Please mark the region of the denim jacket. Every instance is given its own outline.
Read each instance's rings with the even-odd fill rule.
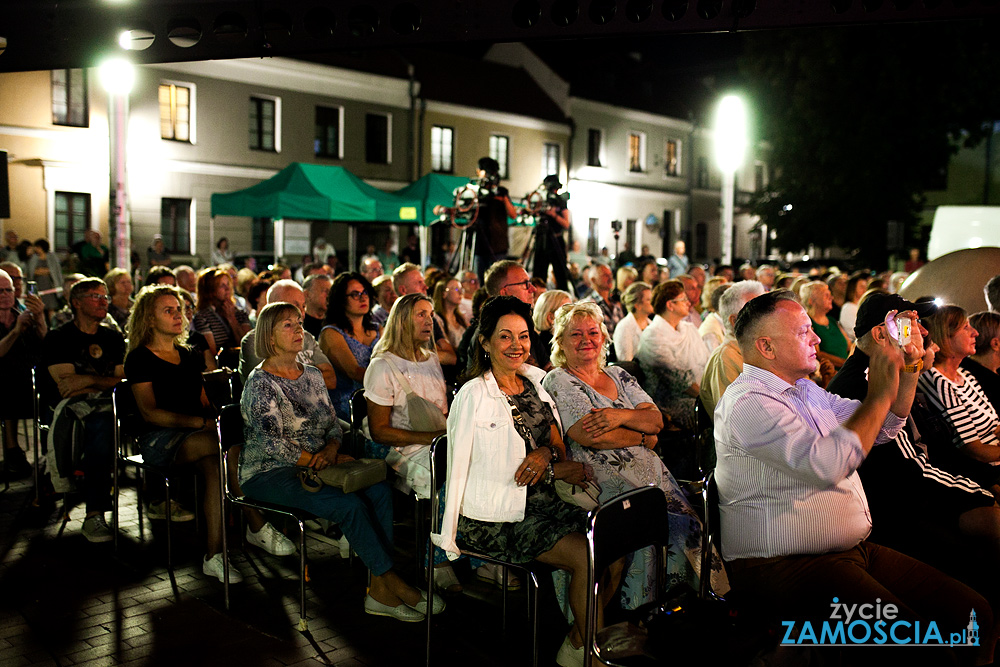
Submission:
[[[528,488],[516,485],[514,476],[525,455],[524,441],[515,428],[509,403],[489,370],[482,376],[467,382],[457,394],[448,417],[448,471],[445,509],[440,533],[432,536],[434,543],[446,551],[450,559],[455,560],[462,554],[455,541],[459,514],[477,520],[497,522],[514,522],[523,520]],[[549,404],[562,433],[558,411],[552,398],[540,384],[546,373],[535,366],[523,365],[518,374],[534,385],[541,400]]]

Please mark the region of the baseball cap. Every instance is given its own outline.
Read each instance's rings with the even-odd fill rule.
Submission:
[[[920,318],[932,315],[938,309],[934,301],[924,301],[917,303],[910,302],[897,294],[874,292],[864,299],[858,310],[854,331],[857,338],[861,338],[876,326],[885,322],[885,315],[892,310],[903,311],[915,310]]]

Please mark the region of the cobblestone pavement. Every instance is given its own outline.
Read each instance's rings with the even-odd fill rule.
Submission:
[[[230,552],[245,581],[232,587],[230,612],[225,610],[222,584],[201,574],[204,539],[193,522],[174,524],[173,580],[166,566],[166,522],[144,520],[144,541],[140,541],[135,489],[131,472],[122,484],[121,537],[117,556],[112,543],[90,544],[82,535],[83,506],[73,507],[64,523],[62,496],[44,496],[36,506],[32,480],[11,481],[9,489],[0,493],[0,667],[27,665],[318,665],[423,665],[425,653],[425,625],[365,615],[363,608],[367,571],[356,556],[351,563],[341,559],[336,545],[308,538],[309,580],[307,591],[308,632],[298,633],[298,556],[276,558],[254,547],[240,548],[239,522],[230,527]],[[531,665],[525,591],[510,594],[506,637],[501,632],[501,595],[495,587],[474,580],[460,565],[459,576],[467,582],[463,594],[448,597],[448,609],[434,621],[432,665]],[[540,665],[550,665],[567,627],[551,596],[542,596]],[[422,587],[414,556],[413,521],[396,527],[397,562],[404,577]],[[412,505],[397,493],[396,518],[412,516]],[[192,507],[193,494],[179,494],[186,507]]]

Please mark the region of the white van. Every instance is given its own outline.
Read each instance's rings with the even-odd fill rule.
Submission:
[[[927,256],[928,260],[933,260],[943,255],[959,250],[991,246],[1000,247],[1000,206],[940,206],[936,209],[928,245]]]

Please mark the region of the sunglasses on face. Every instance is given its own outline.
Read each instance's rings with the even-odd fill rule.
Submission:
[[[363,297],[367,298],[369,294],[365,291],[361,290],[362,291],[353,291],[346,294],[347,297],[354,300],[359,300]]]

